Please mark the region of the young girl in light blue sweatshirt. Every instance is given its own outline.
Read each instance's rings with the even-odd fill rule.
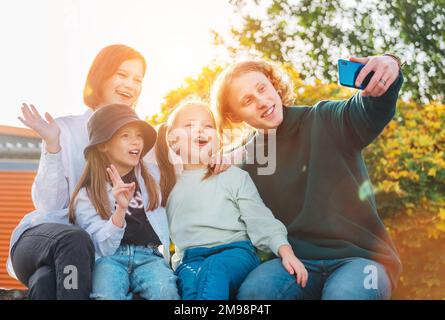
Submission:
[[[221,300],[234,298],[243,280],[260,262],[256,253],[256,248],[272,252],[282,258],[282,262],[288,273],[296,275],[296,281],[304,286],[307,280],[307,272],[303,265],[295,256],[287,240],[287,232],[285,226],[273,216],[272,212],[265,206],[247,172],[233,166],[216,176],[208,167],[211,157],[220,149],[220,145],[212,112],[206,104],[199,102],[188,102],[177,108],[170,116],[167,123],[160,127],[156,149],[157,160],[161,171],[161,186],[163,202],[166,206],[171,238],[176,247],[172,263],[178,278],[178,287],[183,299],[216,299]],[[178,155],[181,159],[180,175],[175,175],[175,167],[171,160]]]

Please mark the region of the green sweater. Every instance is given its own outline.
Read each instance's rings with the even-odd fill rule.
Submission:
[[[270,251],[277,255],[280,245],[288,244],[286,227],[279,220],[275,219],[271,211],[266,207],[261,199],[255,186],[248,173],[236,167],[231,167],[226,171],[202,181],[208,169],[198,170],[185,170],[179,175],[176,183],[168,199],[166,208],[170,231],[170,236],[176,247],[175,254],[172,258],[172,263],[174,270],[181,261],[185,250],[196,247],[212,247],[239,241],[251,240],[254,245],[261,250]]]
[[[377,212],[375,199],[371,189],[368,175],[361,151],[377,137],[394,115],[398,93],[403,82],[403,77],[401,73],[385,94],[379,97],[363,97],[359,92],[349,99],[340,101],[322,101],[311,107],[304,106],[284,107],[284,119],[276,133],[276,171],[271,175],[258,175],[258,168],[268,166],[258,164],[254,156],[250,153],[242,169],[248,171],[266,205],[271,209],[275,216],[287,226],[288,238],[297,257],[305,259],[332,259],[352,257],[361,257],[371,259],[381,263],[385,266],[393,286],[397,283],[402,267],[397,251]],[[257,136],[246,145],[248,149],[260,143]],[[266,137],[264,143],[267,151],[268,142]]]

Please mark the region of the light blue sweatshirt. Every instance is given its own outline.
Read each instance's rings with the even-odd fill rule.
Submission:
[[[279,220],[275,219],[272,213],[265,205],[259,195],[257,190],[248,173],[232,165],[228,170],[203,181],[202,180],[208,169],[186,170],[177,176],[177,182],[169,197],[166,208],[171,238],[176,248],[172,262],[173,268],[177,267],[181,261],[185,250],[194,247],[211,247],[238,241],[249,240],[258,248],[264,251],[271,251],[277,255],[280,245],[288,244],[286,228]]]

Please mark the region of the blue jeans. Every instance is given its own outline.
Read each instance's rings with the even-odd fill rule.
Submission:
[[[93,287],[91,295],[91,299],[110,300],[131,300],[134,292],[139,294],[141,298],[149,300],[177,300],[179,297],[176,284],[177,278],[157,248],[131,245],[121,245],[117,250],[114,255],[99,258],[96,262],[93,273]]]
[[[182,297],[185,300],[225,300],[235,297],[239,287],[247,275],[260,264],[255,248],[250,241],[241,241],[228,244],[211,247],[192,248],[185,251],[182,262],[177,268],[176,273],[178,276],[178,287]]]
[[[304,289],[295,280],[295,276],[290,275],[283,267],[280,259],[273,259],[262,264],[250,273],[240,288],[237,298],[241,300],[250,299],[257,300],[313,300],[317,299],[330,300],[382,300],[389,299],[391,295],[391,284],[384,267],[375,261],[362,258],[347,258],[343,259],[315,260],[301,260],[308,271],[308,280]]]

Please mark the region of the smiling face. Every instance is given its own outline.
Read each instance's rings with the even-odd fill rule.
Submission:
[[[106,154],[111,164],[115,165],[118,171],[122,175],[124,175],[130,171],[139,163],[144,144],[143,136],[143,132],[138,123],[129,123],[118,130],[109,141],[102,145],[103,146],[99,149]]]
[[[174,151],[181,157],[185,169],[190,169],[194,167],[203,167],[207,166],[212,155],[218,151],[219,147],[219,141],[215,125],[215,121],[213,116],[209,109],[205,106],[197,104],[192,104],[183,108],[175,115],[175,119],[172,125],[169,136],[169,144]]]
[[[112,76],[103,83],[101,90],[102,96],[101,106],[112,104],[124,104],[132,107],[139,97],[142,87],[142,82],[144,73],[143,64],[139,59],[133,59],[131,60],[127,60],[123,62]]]
[[[261,72],[251,71],[242,74],[234,78],[230,84],[228,100],[230,107],[230,111],[233,115],[234,121],[243,121],[257,129],[277,129],[283,120],[283,106],[282,101],[277,91],[272,84],[267,76]]]

